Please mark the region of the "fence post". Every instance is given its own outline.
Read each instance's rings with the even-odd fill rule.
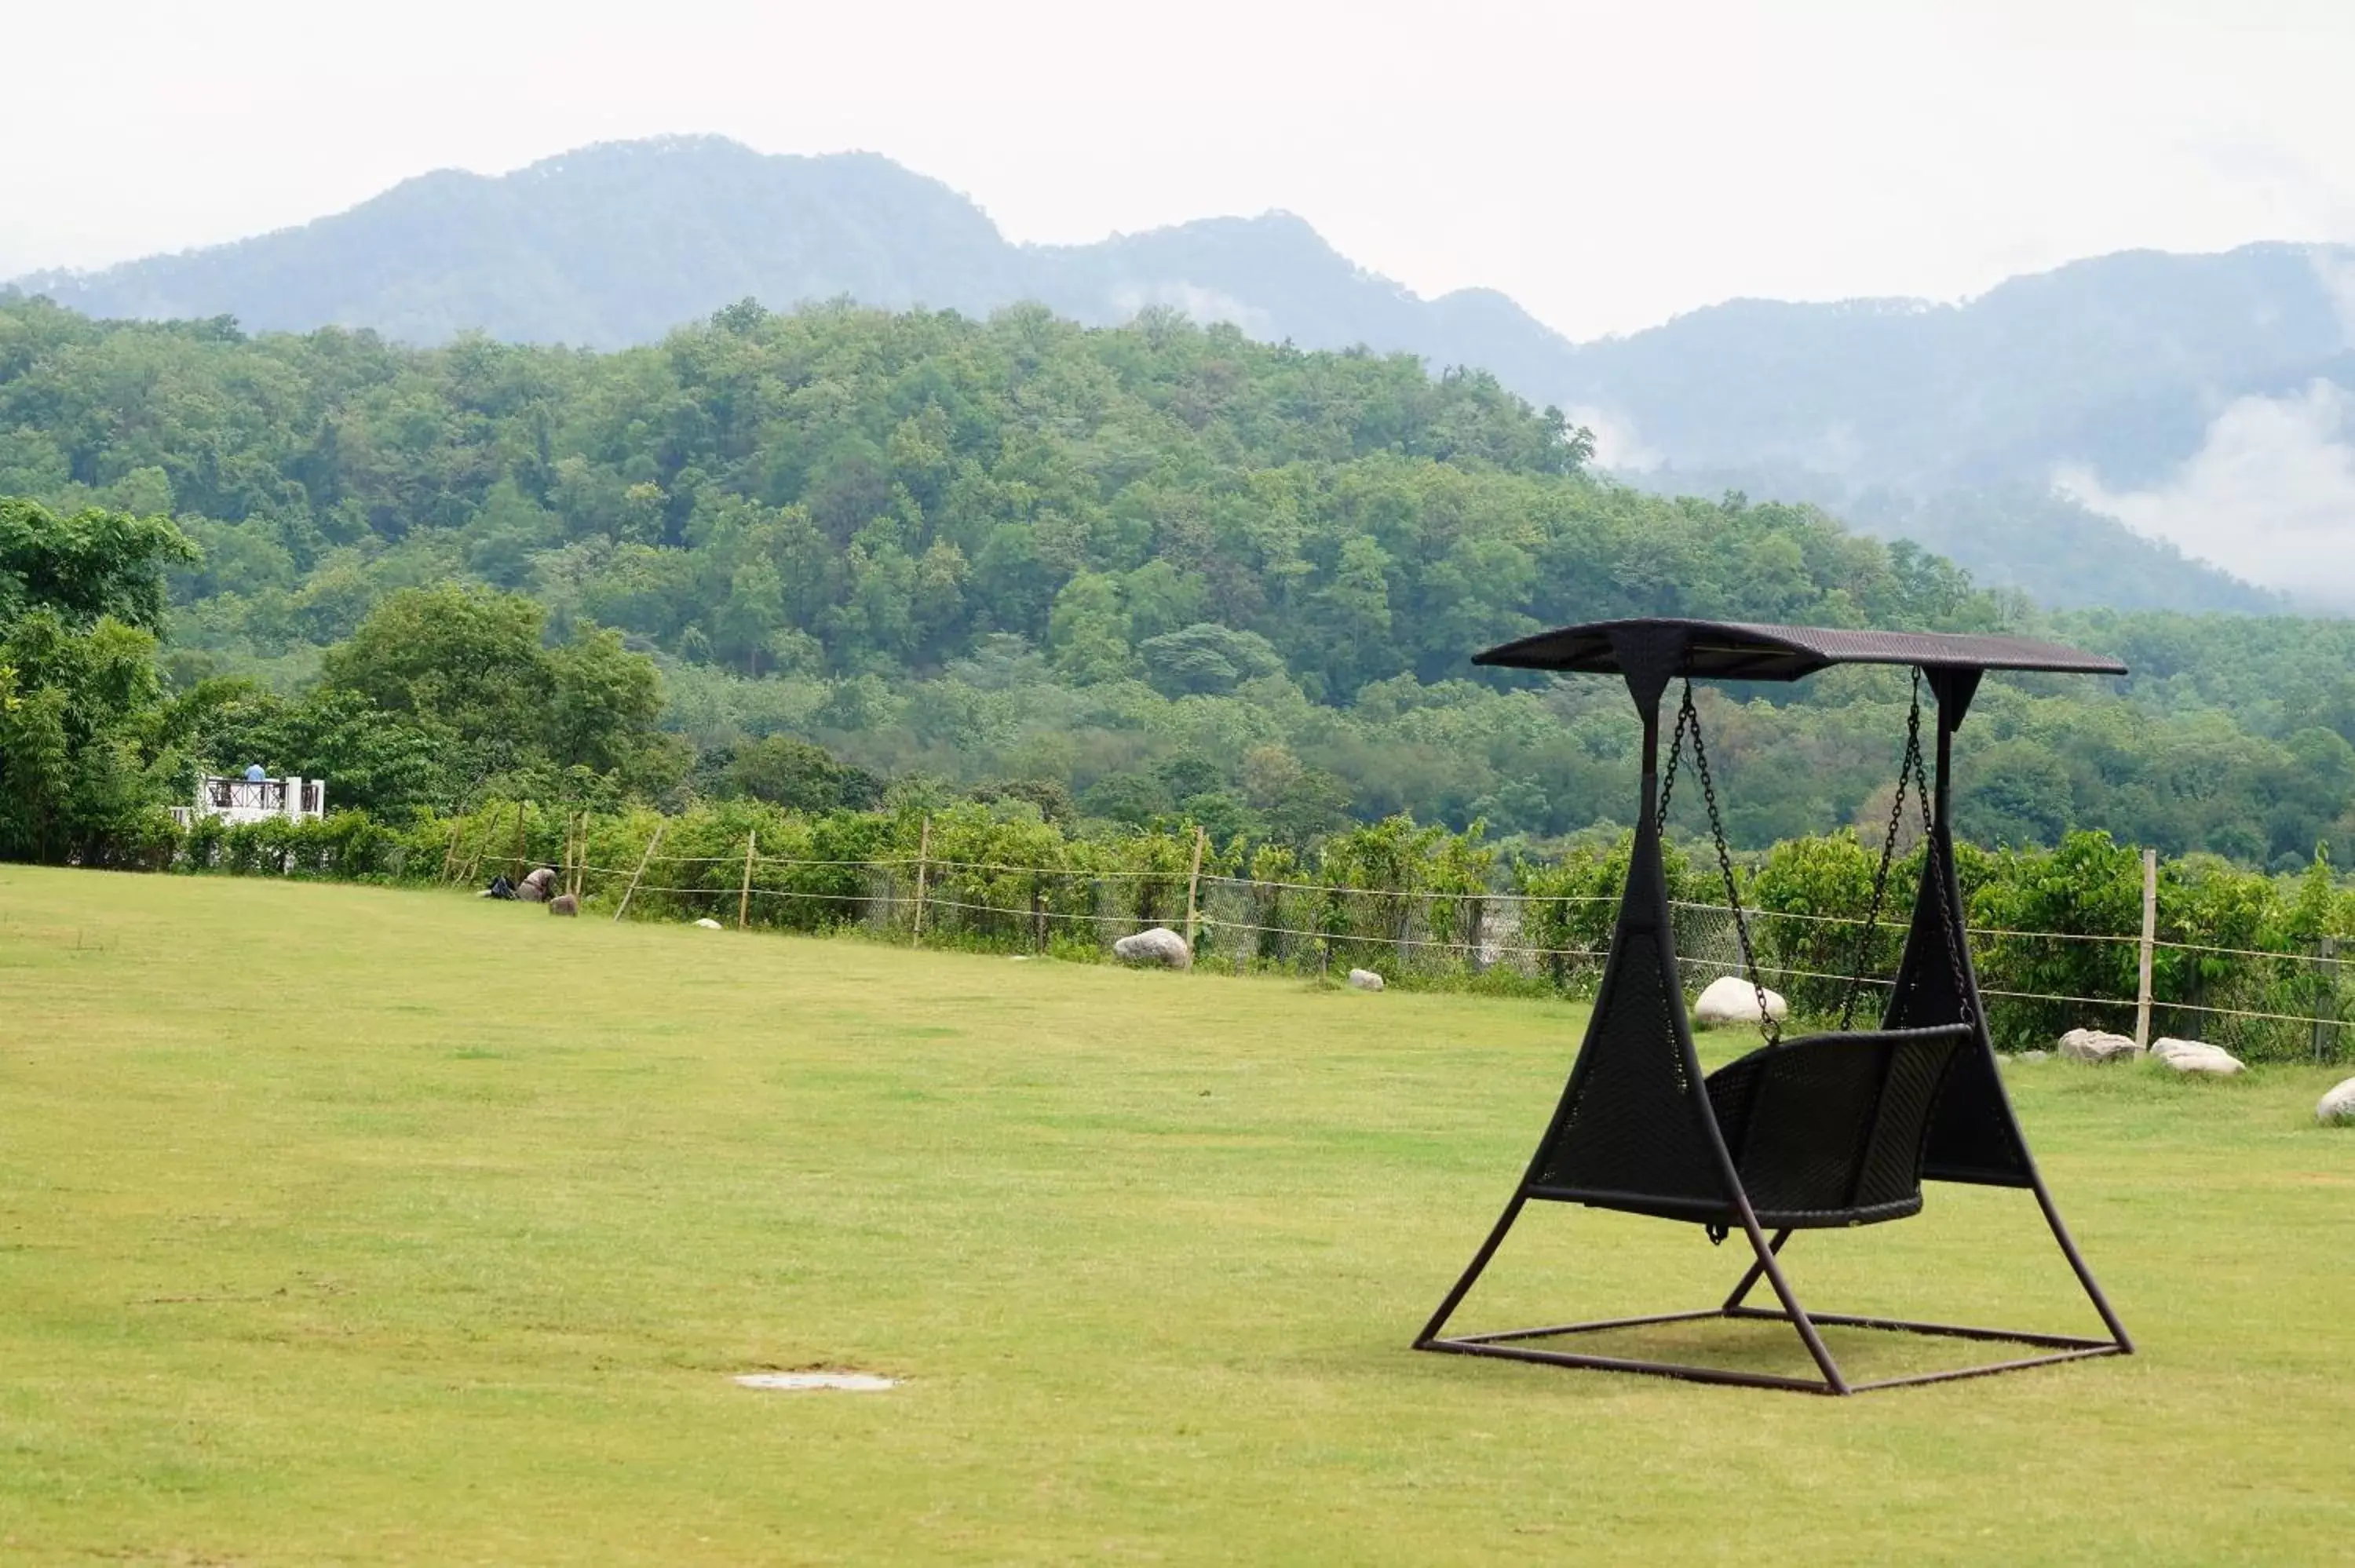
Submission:
[[[2315,1064],[2321,1065],[2328,1060],[2337,1022],[2336,938],[2324,935],[2318,940],[2316,1009],[2312,1033],[2312,1049]]]
[[[2143,853],[2143,902],[2141,933],[2138,947],[2138,970],[2135,1040],[2137,1047],[2147,1051],[2150,1042],[2153,980],[2153,962],[2156,928],[2157,850],[2146,849]]]
[[[926,895],[929,850],[930,818],[928,813],[922,821],[912,923],[911,945],[921,944]]]
[[[619,923],[625,914],[631,899],[649,863],[667,825],[666,821],[658,821],[616,912],[615,922]]]
[[[518,803],[516,826],[513,868],[509,880],[512,885],[520,885],[525,874],[525,853],[527,846],[527,817],[530,803],[527,800]]]
[[[483,809],[482,840],[465,863],[459,879],[462,885],[472,885],[486,854],[492,838],[496,832],[498,804],[495,802]]]
[[[1199,920],[1198,896],[1199,877],[1207,834],[1206,830],[1198,824],[1189,866],[1185,930],[1185,940],[1190,953],[1195,947]]]
[[[453,822],[451,838],[438,880],[445,885],[451,882],[457,868],[456,857],[464,819],[461,817]]]
[[[1033,946],[1034,953],[1044,953],[1047,948],[1047,920],[1042,889],[1035,879],[1031,894],[1031,910]]]
[[[741,930],[748,928],[749,895],[754,858],[757,829],[748,831],[747,847],[740,895],[739,927]]]

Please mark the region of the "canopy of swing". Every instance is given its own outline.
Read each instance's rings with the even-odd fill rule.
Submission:
[[[1907,664],[1926,670],[1990,670],[2124,675],[2127,666],[2115,659],[2030,639],[1992,635],[1906,632],[1655,618],[1591,623],[1545,631],[1487,650],[1473,659],[1477,665],[1624,675],[1613,635],[1634,630],[1687,632],[1681,662],[1666,673],[1672,677],[1792,682],[1839,663]]]

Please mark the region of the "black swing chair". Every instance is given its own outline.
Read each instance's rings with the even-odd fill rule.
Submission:
[[[2131,1341],[2070,1236],[2031,1158],[2000,1080],[1966,944],[1948,818],[1951,738],[1987,669],[2125,674],[2122,663],[2059,646],[2017,639],[1654,620],[1600,623],[1545,632],[1478,654],[1478,664],[1622,675],[1644,722],[1642,798],[1625,890],[1588,1029],[1560,1102],[1520,1183],[1488,1236],[1415,1342],[1415,1349],[1836,1394],[2133,1351]],[[1786,1040],[1765,1020],[1766,1045],[1704,1077],[1683,1003],[1661,856],[1661,821],[1689,735],[1746,974],[1766,1003],[1736,888],[1690,691],[1692,679],[1792,682],[1839,662],[1913,665],[1916,696],[1896,796],[1856,968],[1870,955],[1909,783],[1921,810],[1926,859],[1902,956],[1880,1028],[1850,1030],[1857,992],[1852,983],[1838,1032]],[[2097,1339],[1806,1310],[1778,1259],[1798,1230],[1871,1224],[1917,1214],[1924,1179],[2031,1191],[2055,1241],[2108,1333]],[[1718,1308],[1450,1337],[1445,1327],[1529,1202],[1560,1202],[1699,1224],[1715,1240],[1741,1232],[1753,1260]],[[1790,1322],[1821,1374],[1818,1379],[1561,1351],[1538,1343],[1583,1333],[1718,1318]],[[2016,1343],[2035,1352],[1990,1364],[1850,1383],[1823,1342],[1818,1324]],[[1675,679],[1686,682],[1663,781],[1659,745],[1661,700]],[[1920,690],[1925,679],[1935,699],[1934,784],[1923,762]],[[1747,1304],[1763,1278],[1780,1308]]]

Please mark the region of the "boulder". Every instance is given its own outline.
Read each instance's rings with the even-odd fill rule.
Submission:
[[[2131,1037],[2108,1032],[2081,1028],[2067,1032],[2059,1039],[2059,1054],[2067,1059],[2094,1064],[2103,1064],[2139,1055],[2141,1051]]]
[[[2355,1126],[2355,1076],[2340,1083],[2326,1094],[2318,1104],[2316,1113],[2318,1121],[2324,1125]]]
[[[570,893],[558,895],[549,902],[548,910],[551,916],[577,916],[579,913],[579,901],[576,895]]]
[[[1179,969],[1190,969],[1193,955],[1184,938],[1169,928],[1157,927],[1117,939],[1113,946],[1115,956],[1125,962],[1141,965],[1156,965]]]
[[[1348,971],[1348,983],[1350,987],[1363,991],[1379,992],[1384,990],[1384,979],[1377,972],[1362,969],[1353,969]]]
[[[2220,1047],[2206,1043],[2163,1037],[2153,1043],[2148,1054],[2177,1072],[2224,1076],[2236,1075],[2243,1071],[2243,1064]]]
[[[725,928],[719,921],[709,917],[701,917],[693,922],[696,927],[706,929],[718,930]]]
[[[1699,1027],[1706,1029],[1723,1025],[1761,1022],[1757,991],[1745,976],[1727,975],[1711,981],[1702,991],[1693,1006],[1692,1019]],[[1768,1015],[1778,1022],[1786,1016],[1787,1005],[1783,996],[1769,990],[1764,993]]]

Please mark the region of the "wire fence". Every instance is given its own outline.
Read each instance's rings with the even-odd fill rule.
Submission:
[[[1608,896],[1545,896],[1498,891],[1407,891],[1208,874],[1195,868],[1082,870],[901,856],[854,859],[736,854],[666,856],[652,846],[640,865],[568,865],[588,907],[649,919],[716,919],[725,925],[849,934],[926,946],[1103,961],[1119,938],[1159,925],[1188,936],[1198,968],[1227,972],[1339,976],[1364,968],[1403,988],[1589,995],[1607,958],[1618,900]],[[2169,951],[2169,985],[2153,997],[2149,1035],[2208,1040],[2247,1060],[2341,1060],[2355,1017],[2355,972],[2328,950],[2302,954],[2152,942]],[[1973,927],[1968,934],[1993,1035],[2007,1048],[2051,1047],[2061,1032],[2081,1027],[2135,1033],[2140,938]],[[1859,1018],[1877,1018],[1902,951],[1905,911],[1873,926],[1855,917],[1746,910],[1760,976],[1806,1023],[1837,1019],[1853,990]],[[1675,938],[1688,994],[1742,967],[1734,914],[1723,904],[1672,903]],[[2051,975],[2085,975],[2090,969],[2114,982],[2074,990],[2051,984]]]
[[[1184,933],[1200,969],[1335,976],[1367,968],[1393,986],[1576,996],[1590,994],[1607,959],[1618,903],[1608,863],[1576,879],[1524,876],[1500,890],[1489,866],[1391,842],[1388,855],[1325,856],[1314,874],[1288,857],[1207,856],[1205,839],[1148,834],[1111,846],[998,823],[986,835],[953,820],[897,823],[875,814],[793,820],[661,819],[647,811],[611,818],[496,804],[482,813],[394,832],[352,812],[319,822],[198,823],[154,857],[157,868],[480,885],[491,874],[548,864],[592,914],[868,936],[887,941],[1102,961],[1120,937],[1160,925]],[[2050,1048],[2070,1028],[2136,1033],[2142,974],[2151,975],[2149,1035],[2210,1040],[2245,1060],[2339,1061],[2355,1053],[2355,975],[2324,939],[2296,952],[2136,935],[2022,930],[1987,924],[1968,932],[1990,1030],[2001,1048]],[[1877,1017],[1906,937],[1902,906],[1881,922],[1774,908],[1746,910],[1762,980],[1785,995],[1800,1027],[1836,1021],[1853,993],[1859,1018]],[[1742,969],[1734,917],[1725,904],[1687,898],[1670,905],[1687,993]]]

